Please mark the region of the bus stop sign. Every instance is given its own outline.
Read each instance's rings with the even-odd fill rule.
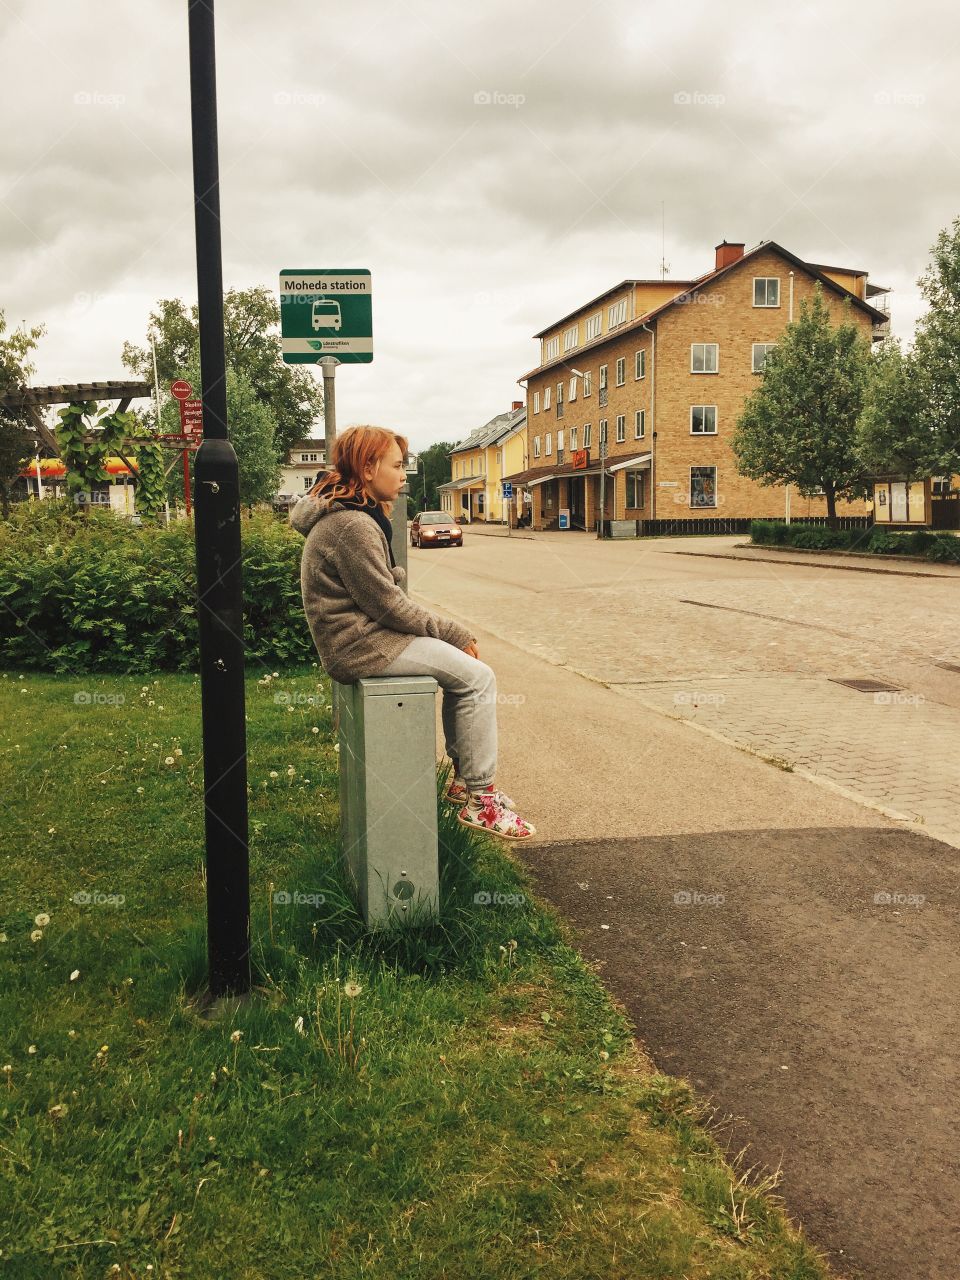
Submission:
[[[292,364],[319,362],[323,357],[335,357],[340,363],[367,363],[373,360],[372,325],[371,274],[367,269],[283,269],[280,274],[280,311],[283,361]]]

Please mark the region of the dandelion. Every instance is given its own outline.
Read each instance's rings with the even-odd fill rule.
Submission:
[[[35,924],[41,928],[46,927],[50,922],[50,918],[48,914],[44,912],[40,912],[35,918]]]
[[[166,756],[164,762],[167,766],[175,764],[175,758],[172,756]]]
[[[183,753],[182,748],[178,747],[174,749],[174,755],[177,757],[182,757]]]
[[[600,1059],[604,1061],[608,1060],[610,1056],[608,1050],[600,1050],[599,1055]]]
[[[70,982],[75,981],[79,978],[80,974],[80,969],[76,969],[71,972],[70,977]]]
[[[344,994],[351,999],[359,995],[362,991],[362,986],[354,981],[347,981],[344,985]]]
[[[279,677],[279,673],[274,672],[273,674],[272,672],[272,678],[274,679],[278,679]]]
[[[310,731],[314,734],[318,734],[320,731],[318,726],[313,726]]]
[[[336,742],[333,746],[333,748],[334,752],[339,753],[340,749],[340,744]]]
[[[43,931],[40,929],[36,929],[30,932],[30,940],[33,942],[38,942],[42,939],[43,935]]]
[[[67,1034],[69,1039],[75,1039],[77,1034],[76,1030],[70,1029]]]
[[[279,775],[277,771],[270,771],[269,776],[270,778],[274,779],[278,778]]]
[[[154,706],[156,702],[152,699],[148,699],[148,706]]]
[[[231,1034],[231,1042],[235,1043],[239,1043],[244,1033],[240,1030],[234,1030]]]
[[[137,794],[144,794],[145,790],[143,786],[138,786],[136,789]]]
[[[27,1050],[28,1054],[37,1054],[37,1046],[34,1044],[29,1045]]]
[[[53,1119],[60,1119],[65,1115],[68,1109],[67,1104],[58,1103],[51,1105],[48,1109],[48,1114]]]
[[[291,765],[286,770],[288,776],[295,776],[296,772],[295,768]]]
[[[51,827],[49,828],[48,829],[48,834],[54,834],[56,833],[56,829],[55,827]]]
[[[123,981],[123,985],[133,986],[134,980],[130,977],[126,977]]]

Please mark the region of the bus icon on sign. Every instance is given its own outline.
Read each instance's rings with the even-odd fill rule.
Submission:
[[[323,328],[330,328],[340,331],[342,321],[340,304],[335,299],[321,298],[312,303],[312,330],[317,331]]]

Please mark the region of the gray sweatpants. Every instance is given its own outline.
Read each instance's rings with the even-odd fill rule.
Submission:
[[[426,675],[434,677],[442,689],[442,720],[447,754],[459,765],[460,774],[468,788],[475,791],[494,781],[497,761],[496,682],[495,673],[487,664],[443,640],[417,636],[380,675]]]

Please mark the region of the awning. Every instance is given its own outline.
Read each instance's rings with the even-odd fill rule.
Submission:
[[[608,468],[609,472],[616,472],[624,469],[635,468],[649,467],[651,460],[651,452],[644,453],[617,463]]]
[[[483,487],[486,483],[486,477],[480,475],[476,475],[444,483],[437,488],[443,490],[457,490],[470,487]]]

